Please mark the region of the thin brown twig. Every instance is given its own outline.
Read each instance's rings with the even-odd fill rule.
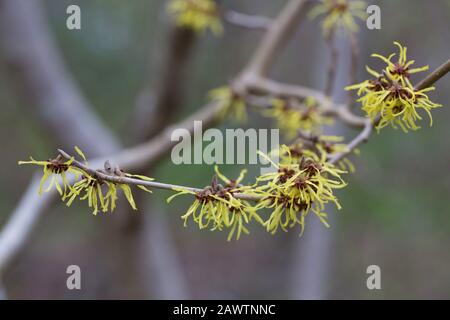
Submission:
[[[361,128],[365,126],[365,118],[353,114],[345,104],[336,104],[322,92],[309,88],[298,85],[282,83],[273,80],[260,77],[254,77],[246,83],[247,88],[250,93],[259,94],[266,94],[275,97],[295,97],[301,99],[308,97],[313,97],[317,101],[325,115],[328,115],[337,118],[350,127]]]
[[[450,59],[437,68],[430,74],[416,85],[415,88],[417,90],[421,90],[427,88],[431,86],[437,81],[449,72],[450,72]]]
[[[348,144],[346,150],[337,154],[333,155],[329,160],[329,163],[334,164],[341,160],[343,158],[350,154],[354,151],[356,147],[363,143],[367,142],[369,138],[372,133],[374,125],[371,119],[365,119],[365,124],[363,130],[349,143]]]
[[[174,191],[178,191],[185,190],[197,193],[202,191],[205,189],[191,187],[152,181],[145,180],[133,178],[124,175],[110,174],[105,172],[101,170],[96,170],[91,168],[87,165],[77,160],[62,149],[58,149],[58,153],[65,159],[68,160],[72,159],[72,165],[80,169],[85,172],[91,176],[102,180],[120,184],[134,185],[160,189]],[[233,195],[238,199],[247,200],[259,200],[262,198],[244,194],[237,193]]]

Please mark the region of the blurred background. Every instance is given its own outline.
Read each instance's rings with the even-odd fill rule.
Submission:
[[[401,130],[385,129],[360,148],[362,154],[354,159],[356,173],[347,176],[348,187],[337,192],[344,209],[330,212],[332,227],[327,230],[311,216],[301,238],[296,230],[271,236],[259,228],[251,228],[251,234],[236,241],[226,242],[227,233],[200,231],[193,225],[184,228],[180,217],[190,204],[187,198],[166,205],[167,191],[154,190],[154,195],[137,196],[140,210],[134,213],[124,206],[112,214],[93,215],[83,202],[67,208],[57,200],[45,211],[24,247],[4,272],[3,281],[8,298],[155,299],[181,298],[226,299],[286,299],[309,298],[364,299],[413,299],[450,298],[450,157],[449,126],[450,80],[448,76],[436,84],[437,90],[429,97],[445,106],[434,111],[434,125],[430,128],[425,120],[420,131],[404,134]],[[226,23],[223,37],[215,37],[208,32],[198,35],[174,28],[163,0],[45,0],[0,0],[0,139],[2,162],[0,173],[0,227],[6,223],[32,178],[33,168],[17,166],[17,161],[29,158],[46,159],[62,146],[70,150],[76,143],[91,157],[142,141],[158,132],[167,124],[179,120],[204,105],[209,90],[228,83],[246,64],[262,34],[260,30],[247,30]],[[408,55],[419,66],[428,64],[432,70],[450,57],[450,0],[424,1],[371,1],[381,7],[381,30],[367,30],[364,23],[358,36],[361,45],[358,81],[366,79],[364,65],[382,66],[369,55],[375,52],[385,55],[397,51],[392,41],[399,41],[408,47]],[[272,74],[274,79],[323,89],[329,54],[317,20],[306,19],[280,55]],[[167,156],[143,172],[162,181],[200,187],[210,183],[213,167],[198,165],[174,165]],[[69,102],[61,113],[52,98],[67,93],[67,87],[54,92],[43,83],[33,87],[33,79],[39,83],[41,67],[51,73],[62,65],[67,79],[55,82],[75,89],[78,98],[68,97],[86,108],[82,114]],[[229,0],[221,2],[226,9],[274,18],[286,1]],[[90,137],[64,137],[64,127],[80,122],[78,118],[91,116],[104,127],[98,135]],[[71,4],[80,5],[82,14],[82,31],[71,31],[66,28],[66,7]],[[82,269],[82,290],[69,291],[66,287],[66,268],[74,263]],[[382,290],[368,290],[366,268],[373,263],[381,268]],[[225,121],[220,127],[270,127],[273,123],[255,113],[245,125]],[[347,39],[337,38],[341,53],[337,73],[345,73],[349,58]],[[223,166],[227,176],[238,175],[241,166]],[[338,92],[349,83],[345,76],[339,76]],[[251,166],[247,181],[251,181],[258,169]],[[350,129],[343,132],[349,139],[357,133]],[[101,134],[110,134],[115,138],[102,139]],[[48,53],[41,46],[53,47]]]

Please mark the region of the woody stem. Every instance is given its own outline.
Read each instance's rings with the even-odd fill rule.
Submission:
[[[119,184],[136,185],[166,190],[176,191],[185,190],[197,193],[203,191],[203,189],[171,184],[154,181],[150,181],[123,176],[105,173],[105,172],[99,170],[95,170],[91,168],[87,165],[80,162],[74,159],[75,158],[59,148],[58,151],[59,153],[64,159],[69,160],[73,159],[72,166],[77,167],[91,176],[97,178],[101,180],[107,181]],[[240,193],[234,194],[235,198],[244,200],[257,201],[261,200],[261,197],[257,196],[253,196]]]

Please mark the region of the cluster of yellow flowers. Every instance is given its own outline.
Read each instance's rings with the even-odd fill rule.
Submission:
[[[178,192],[168,198],[168,202],[180,195],[194,195],[194,201],[182,218],[186,226],[190,218],[202,229],[220,230],[229,229],[228,240],[234,238],[239,239],[242,233],[249,234],[247,225],[253,220],[265,227],[268,232],[275,233],[280,226],[283,231],[298,224],[303,228],[306,215],[312,210],[326,226],[326,214],[322,212],[326,203],[333,202],[340,208],[339,204],[333,193],[334,189],[344,187],[344,183],[340,176],[344,171],[327,162],[330,155],[341,148],[332,136],[307,141],[313,143],[301,145],[300,139],[290,146],[284,145],[279,149],[273,151],[280,155],[280,164],[273,163],[269,156],[262,153],[259,154],[270,161],[277,170],[259,177],[253,185],[242,185],[246,170],[242,171],[236,180],[226,178],[215,166],[215,175],[211,185],[199,191],[194,191],[190,188],[176,187],[171,189]],[[43,166],[43,172],[38,193],[50,191],[54,187],[68,207],[77,199],[86,200],[93,213],[115,211],[118,196],[118,188],[122,191],[130,206],[136,210],[136,204],[133,197],[131,187],[124,181],[110,178],[132,178],[137,180],[136,187],[152,193],[144,184],[154,179],[145,176],[126,173],[117,167],[113,168],[106,161],[104,169],[94,171],[88,168],[86,158],[79,148],[75,147],[76,151],[84,161],[84,166],[72,157],[68,160],[60,155],[48,161],[37,161],[32,158],[28,161],[19,161],[19,165],[26,164]],[[272,211],[267,220],[263,220],[257,212],[262,209],[268,209]],[[48,186],[44,190],[44,185],[50,179]]]
[[[344,138],[340,136],[322,135],[310,135],[295,139],[289,147],[289,152],[293,157],[297,157],[303,154],[304,150],[311,150],[318,154],[326,154],[328,159],[335,155],[343,152],[347,152],[348,148],[347,144],[343,143]],[[336,163],[337,167],[344,171],[350,172],[354,173],[355,169],[353,164],[347,157],[344,157]],[[359,149],[355,148],[353,151],[354,154],[359,154]],[[304,132],[302,135],[306,135]]]
[[[325,115],[315,98],[311,97],[307,97],[301,100],[295,99],[290,100],[278,98],[270,99],[270,104],[262,107],[262,115],[273,119],[276,123],[276,127],[280,129],[288,139],[292,139],[298,135],[298,130],[302,130],[316,134],[316,135],[321,133],[323,126],[333,124],[333,118]],[[210,91],[209,96],[210,101],[216,102],[220,104],[220,110],[218,114],[221,119],[228,117],[239,122],[245,122],[247,119],[247,105],[245,100],[243,99],[228,86],[223,86]]]
[[[277,172],[269,173],[256,178],[258,182],[263,182],[264,184],[256,189],[264,194],[264,199],[258,203],[257,208],[270,208],[274,210],[265,224],[268,232],[275,233],[279,227],[286,231],[288,227],[292,227],[299,224],[303,232],[306,215],[311,211],[328,227],[329,226],[326,220],[327,214],[323,212],[326,203],[333,202],[339,210],[341,207],[337,199],[334,195],[334,189],[341,188],[346,185],[340,175],[346,172],[327,162],[327,153],[323,152],[318,154],[309,149],[304,148],[299,151],[298,144],[295,148],[283,145],[280,150],[280,165],[273,164],[278,168]]]
[[[67,177],[67,173],[74,174],[77,178],[82,172],[77,168],[72,167],[72,163],[74,159],[72,159],[65,161],[60,154],[54,159],[50,159],[47,161],[38,161],[30,157],[30,161],[19,161],[18,163],[19,165],[26,164],[33,164],[43,166],[43,175],[40,181],[38,192],[39,196],[44,192],[49,192],[54,186],[60,195],[63,196],[67,194],[67,190],[71,188],[69,181]],[[46,189],[43,189],[45,182],[50,179],[50,182]]]
[[[180,26],[193,29],[194,31],[201,32],[209,28],[214,34],[219,35],[223,32],[223,27],[221,23],[217,6],[214,0],[171,0],[168,7],[170,13],[172,13],[175,17],[176,24]]]
[[[118,188],[121,189],[131,207],[135,210],[137,210],[130,186],[124,183],[118,183],[104,180],[98,176],[73,165],[74,159],[65,160],[60,154],[56,158],[45,161],[37,161],[30,157],[30,161],[19,161],[18,165],[27,164],[39,165],[43,167],[43,172],[38,193],[49,192],[54,186],[66,205],[70,206],[76,198],[88,201],[88,206],[93,209],[93,215],[97,214],[100,210],[103,212],[113,211],[116,207],[116,203],[118,198],[117,193]],[[108,163],[105,163],[105,169],[98,171],[116,177],[131,177],[139,179],[143,181],[150,181],[154,179],[145,176],[126,173],[117,168],[110,168]],[[80,155],[87,165],[86,158],[81,150],[77,147],[75,147],[76,152]],[[67,175],[68,174],[74,175],[75,183],[71,184]],[[142,185],[137,185],[138,188],[151,193],[151,190]],[[50,179],[50,181],[47,187],[43,189],[45,182]]]
[[[288,139],[292,139],[298,135],[298,130],[302,130],[315,133],[319,133],[324,125],[330,125],[334,122],[332,118],[324,116],[316,100],[312,97],[308,97],[299,103],[297,100],[292,100],[274,99],[272,102],[272,106],[263,112],[263,115],[275,119],[277,127],[285,134]]]
[[[183,216],[186,226],[188,220],[192,219],[201,229],[208,228],[215,230],[230,229],[228,240],[235,236],[238,240],[242,232],[248,235],[249,229],[245,226],[253,219],[264,227],[269,233],[273,234],[280,228],[285,231],[297,225],[301,226],[301,234],[305,223],[305,217],[312,211],[328,228],[327,215],[323,211],[327,203],[333,203],[340,209],[339,203],[333,191],[346,185],[340,176],[347,171],[339,169],[332,164],[328,162],[329,153],[317,149],[316,145],[321,145],[322,140],[310,146],[302,146],[298,143],[291,146],[283,145],[280,149],[272,151],[280,155],[280,164],[273,163],[269,155],[259,154],[272,163],[276,171],[259,176],[254,184],[245,186],[240,184],[244,176],[244,170],[236,180],[228,179],[216,169],[216,174],[226,185],[221,185],[213,177],[213,184],[198,192],[182,189],[167,200],[171,201],[176,196],[189,194],[195,196],[195,200]],[[267,219],[263,220],[258,212],[264,209],[272,211]],[[257,200],[255,205],[241,198]]]
[[[244,169],[236,180],[230,180],[220,173],[216,165],[215,169],[216,175],[213,179],[211,185],[199,192],[195,192],[181,188],[178,193],[168,198],[168,203],[174,198],[180,195],[190,194],[195,196],[195,200],[183,216],[185,227],[189,218],[192,218],[195,223],[202,229],[210,227],[213,230],[229,229],[228,242],[235,235],[238,240],[242,233],[248,234],[249,232],[246,225],[253,219],[262,224],[264,223],[260,216],[256,213],[256,209],[248,201],[236,198],[236,194],[256,196],[256,193],[248,186],[244,186],[240,184],[246,172]],[[218,183],[216,176],[220,178],[225,185]]]
[[[224,86],[214,89],[209,92],[209,99],[212,101],[220,104],[220,110],[218,116],[221,118],[229,117],[239,122],[245,122],[247,119],[246,105],[245,101],[228,86]]]
[[[327,38],[334,30],[341,29],[347,32],[357,32],[359,28],[355,20],[356,17],[364,21],[367,17],[365,10],[366,4],[362,1],[338,0],[320,0],[320,3],[313,8],[310,12],[310,17],[313,18],[323,14],[325,15],[322,25],[323,33]]]
[[[428,66],[417,68],[411,68],[414,60],[408,61],[406,54],[407,48],[402,46],[399,42],[393,42],[399,49],[399,56],[397,62],[392,62],[393,57],[397,54],[394,53],[387,57],[377,54],[372,54],[372,57],[377,57],[387,64],[385,69],[379,73],[366,66],[367,70],[374,78],[355,85],[348,86],[345,90],[357,90],[358,96],[362,96],[357,101],[362,103],[362,108],[370,119],[379,121],[376,126],[378,130],[390,124],[395,128],[399,125],[403,131],[416,130],[420,128],[416,122],[422,119],[417,110],[422,110],[426,112],[430,119],[430,125],[432,125],[432,118],[430,110],[442,106],[431,101],[426,93],[435,89],[434,87],[429,87],[424,89],[418,90],[414,88],[409,79],[411,74],[428,70]]]

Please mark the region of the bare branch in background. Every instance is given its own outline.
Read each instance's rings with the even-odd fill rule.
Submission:
[[[148,273],[151,269],[150,281],[148,285],[155,299],[187,299],[191,297],[191,293],[186,278],[186,269],[183,265],[175,244],[173,231],[170,229],[168,211],[163,208],[155,208],[155,202],[148,199],[144,211],[150,214],[144,214],[142,223],[145,227],[143,231],[139,234],[143,239],[140,240],[143,272]]]
[[[329,162],[334,164],[336,163],[346,156],[350,154],[361,144],[367,142],[372,132],[374,125],[370,119],[366,119],[366,123],[363,130],[347,145],[347,149],[343,152],[337,154],[332,157]]]
[[[263,76],[267,75],[275,59],[280,53],[281,49],[285,43],[295,31],[309,7],[311,0],[290,0],[285,6],[270,26],[267,33],[259,45],[256,49],[249,65],[244,71],[252,75]]]
[[[250,29],[254,29],[265,30],[269,29],[272,22],[271,19],[263,16],[259,16],[251,15],[246,14],[231,10],[227,10],[223,15],[225,20],[229,23],[236,26],[245,28]]]
[[[357,128],[363,128],[365,123],[365,118],[357,116],[349,111],[346,105],[342,104],[336,104],[322,92],[298,85],[281,83],[269,79],[254,77],[247,79],[247,90],[252,93],[263,93],[278,97],[295,97],[299,98],[314,97],[325,113],[331,116],[334,116],[349,126]]]
[[[22,197],[21,201],[12,213],[10,218],[4,226],[0,234],[0,276],[2,275],[17,253],[19,253],[25,245],[28,238],[38,220],[48,207],[52,198],[54,197],[54,194],[46,194],[40,197],[36,191],[39,186],[40,177],[36,175],[30,184]]]
[[[152,138],[166,126],[170,123],[176,113],[181,107],[184,95],[186,71],[197,36],[192,30],[184,28],[177,28],[172,23],[168,27],[167,46],[164,50],[163,60],[160,64],[162,68],[157,73],[155,93],[152,100],[146,99],[145,104],[138,105],[133,128],[135,142],[141,142]],[[173,238],[173,234],[168,223],[168,219],[164,216],[167,212],[158,211],[157,206],[152,203],[153,199],[145,197],[141,194],[137,194],[135,198],[138,207],[144,208],[148,214],[139,216],[127,215],[134,225],[135,232],[140,233],[139,239],[141,246],[141,266],[151,268],[151,276],[146,276],[146,283],[143,284],[148,292],[161,299],[185,299],[189,297],[188,287]],[[144,165],[140,170],[149,173],[157,162]],[[153,91],[152,87],[143,91],[146,92]],[[148,275],[148,269],[140,272]]]
[[[135,139],[141,142],[150,139],[169,123],[180,107],[183,98],[185,77],[187,66],[195,41],[195,35],[193,31],[185,28],[178,28],[174,26],[169,26],[167,46],[164,50],[163,54],[164,60],[159,64],[162,66],[159,71],[155,72],[159,76],[155,80],[156,86],[155,90],[144,90],[144,92],[154,91],[153,97],[153,101],[148,98],[144,100],[145,104],[137,108],[133,122],[134,132]]]
[[[106,128],[97,116],[93,114],[67,70],[50,33],[40,1],[14,0],[1,0],[0,22],[2,33],[1,39],[5,58],[8,63],[16,72],[17,80],[21,84],[25,96],[29,97],[29,105],[38,105],[36,112],[40,117],[44,124],[50,128],[53,135],[61,144],[70,145],[82,143],[88,154],[97,155],[111,153],[119,149],[119,144],[113,137],[112,132]],[[34,178],[18,206],[13,212],[0,234],[0,276],[16,255],[21,251],[40,216],[48,207],[53,198],[52,194],[39,197],[35,191],[39,184]]]
[[[168,126],[153,138],[148,141],[120,151],[119,153],[104,157],[97,158],[96,161],[97,165],[93,165],[94,167],[102,165],[104,161],[109,159],[120,165],[122,169],[129,170],[133,170],[154,163],[164,157],[178,141],[171,141],[172,132],[176,129],[182,128],[187,129],[189,133],[193,134],[194,128],[194,121],[202,121],[202,128],[208,128],[218,121],[217,117],[217,113],[220,108],[220,105],[216,103],[208,103],[190,116],[180,122]]]
[[[65,145],[72,146],[83,142],[82,146],[86,153],[92,156],[109,153],[120,148],[111,131],[107,128],[96,114],[92,112],[88,103],[79,90],[59,53],[46,21],[40,1],[16,0],[1,0],[0,23],[2,45],[6,61],[15,74],[19,83],[22,87],[22,93],[29,99],[28,105],[38,105],[36,113],[49,128],[52,136]]]
[[[359,59],[359,43],[357,35],[353,33],[352,32],[349,36],[351,52],[351,58],[349,76],[349,83],[352,84],[356,83],[357,79],[357,71]],[[353,91],[349,90],[347,94],[348,94],[348,98],[347,107],[351,108],[352,105],[354,100],[354,95],[355,95]]]
[[[336,47],[334,42],[335,38],[335,33],[331,32],[327,38],[327,44],[329,48],[330,55],[330,59],[327,72],[326,85],[325,84],[324,94],[329,97],[332,93],[334,85],[338,58],[338,51]]]
[[[309,216],[307,221],[308,227],[302,236],[301,241],[296,236],[292,245],[292,257],[288,264],[290,275],[288,282],[289,298],[303,300],[320,299],[324,299],[328,296],[329,281],[330,259],[329,259],[332,249],[333,234],[332,230],[326,229],[320,221],[313,216]],[[327,213],[335,209],[328,205]]]

